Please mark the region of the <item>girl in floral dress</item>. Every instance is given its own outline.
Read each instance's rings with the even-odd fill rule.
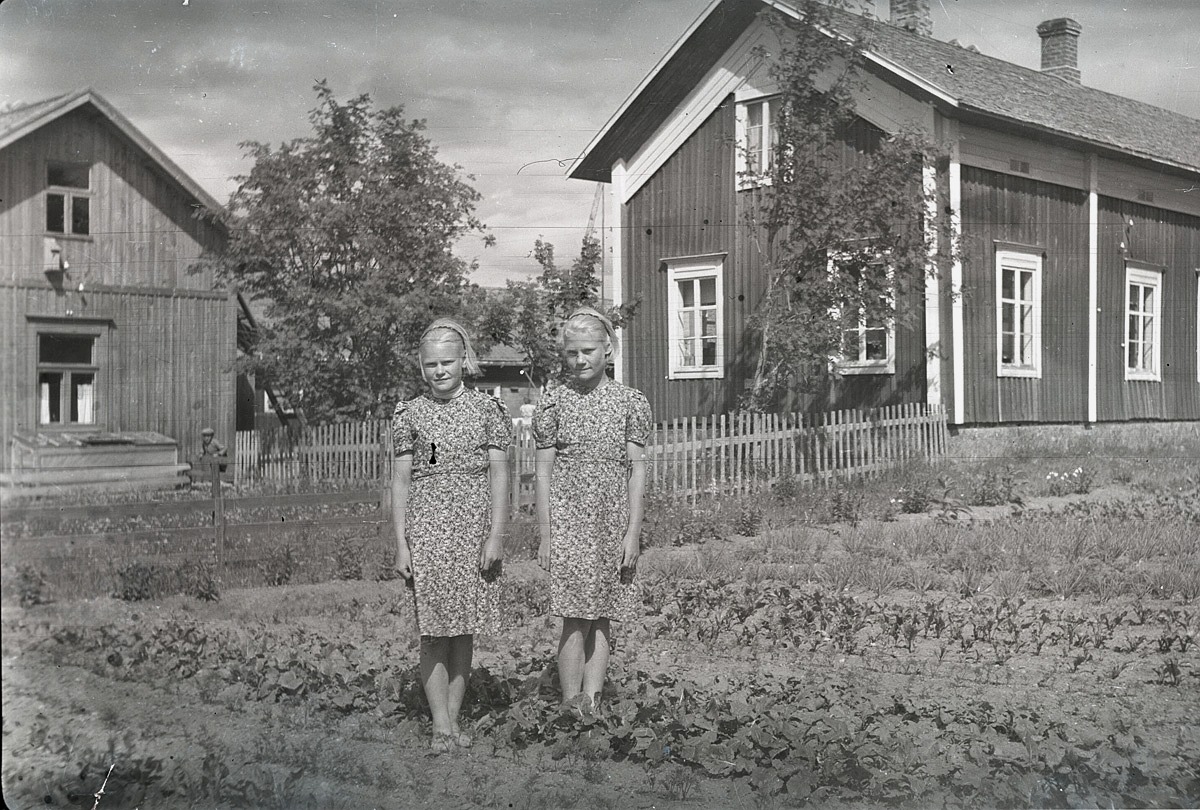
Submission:
[[[536,495],[541,537],[539,564],[551,574],[551,613],[563,618],[557,664],[564,702],[582,693],[594,704],[603,691],[609,653],[610,621],[631,621],[638,612],[640,598],[636,582],[646,476],[644,449],[651,426],[651,411],[643,394],[608,378],[605,368],[616,346],[612,322],[593,308],[580,308],[569,317],[563,329],[563,359],[571,380],[543,397],[532,421],[536,445]]]
[[[433,720],[432,750],[442,752],[471,745],[470,737],[460,731],[458,717],[472,663],[473,634],[499,630],[499,573],[508,499],[507,453],[512,423],[501,401],[463,386],[462,374],[479,372],[466,330],[454,320],[440,319],[433,322],[420,339],[419,360],[428,392],[396,406],[392,427],[396,458],[393,480],[393,518],[398,546],[397,567],[413,591],[420,642],[420,673]]]

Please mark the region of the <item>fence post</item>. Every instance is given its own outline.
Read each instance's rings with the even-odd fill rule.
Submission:
[[[214,503],[214,511],[213,516],[218,564],[218,570],[223,574],[225,566],[226,523],[224,498],[220,474],[220,466],[215,460],[209,463],[212,485],[212,496]]]

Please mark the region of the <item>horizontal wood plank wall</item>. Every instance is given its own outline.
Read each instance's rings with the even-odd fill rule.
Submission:
[[[1088,240],[1086,192],[964,165],[962,172],[963,199],[964,323],[966,423],[1029,422],[1078,422],[1087,420]],[[1042,378],[997,377],[997,333],[995,255],[997,241],[1040,247],[1043,251],[1042,294]]]
[[[1098,403],[1097,419],[1104,421],[1143,419],[1189,420],[1200,419],[1200,384],[1197,380],[1197,271],[1200,267],[1200,218],[1101,196],[1099,203],[1099,246]],[[1163,270],[1162,382],[1125,381],[1126,296],[1125,271],[1127,259],[1159,267]]]
[[[630,384],[647,395],[657,421],[692,414],[718,412],[732,407],[730,391],[741,392],[740,382],[731,362],[738,339],[745,305],[736,298],[746,287],[744,279],[749,270],[737,267],[734,258],[736,224],[734,210],[734,109],[732,101],[727,99],[625,206],[624,250],[626,299],[642,301],[638,313],[624,332]],[[667,279],[661,263],[664,258],[726,252],[725,301],[726,379],[667,381]]]
[[[37,430],[36,330],[53,331],[54,324],[32,325],[27,317],[60,318],[67,324],[85,319],[101,333],[97,346],[97,430],[159,432],[179,442],[181,462],[197,452],[202,427],[214,427],[220,441],[232,445],[234,434],[234,370],[236,306],[228,296],[196,291],[137,292],[96,290],[60,295],[48,287],[0,284],[0,366],[11,395],[0,398],[0,436],[6,449],[14,430]],[[2,465],[7,470],[11,459],[5,451]]]
[[[1087,153],[1033,140],[1026,137],[963,123],[959,125],[961,159],[963,164],[1003,174],[1012,173],[1014,160],[1028,179],[1083,190],[1088,188],[1089,174]]]
[[[84,108],[67,114],[0,151],[0,279],[43,278],[45,236],[57,238],[69,263],[72,280],[85,279],[88,286],[101,284],[174,288],[211,289],[214,281],[210,274],[191,274],[186,271],[203,250],[218,248],[223,238],[215,227],[193,217],[195,201],[172,180],[149,163],[144,154],[102,118]],[[45,231],[46,168],[48,160],[91,163],[90,236],[82,238],[50,234]]]

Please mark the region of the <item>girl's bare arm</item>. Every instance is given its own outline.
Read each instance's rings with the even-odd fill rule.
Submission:
[[[405,534],[405,521],[411,481],[412,463],[412,455],[411,452],[398,455],[395,460],[391,485],[392,489],[392,518],[397,544],[397,570],[407,581],[412,578],[411,553]]]
[[[627,442],[627,455],[630,465],[630,472],[628,482],[628,499],[629,519],[624,539],[623,557],[621,565],[622,569],[633,569],[640,555],[640,538],[644,514],[644,501],[647,473],[644,447],[634,442]]]
[[[482,571],[487,571],[503,559],[503,540],[509,512],[509,476],[507,451],[496,447],[489,447],[489,477],[491,496],[491,529],[489,537],[481,552],[480,567]]]
[[[539,526],[540,542],[538,556],[538,563],[544,570],[549,570],[551,529],[550,522],[550,500],[551,476],[556,457],[556,448],[537,448],[535,456],[535,482],[536,510]]]

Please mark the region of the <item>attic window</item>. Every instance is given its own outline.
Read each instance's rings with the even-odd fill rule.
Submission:
[[[737,136],[737,171],[740,187],[745,188],[769,183],[774,160],[774,154],[778,144],[778,133],[775,115],[778,111],[779,96],[759,98],[738,103],[736,110]]]
[[[90,165],[82,163],[56,163],[47,164],[46,219],[46,231],[53,234],[90,236],[90,203],[91,199],[90,176]]]

